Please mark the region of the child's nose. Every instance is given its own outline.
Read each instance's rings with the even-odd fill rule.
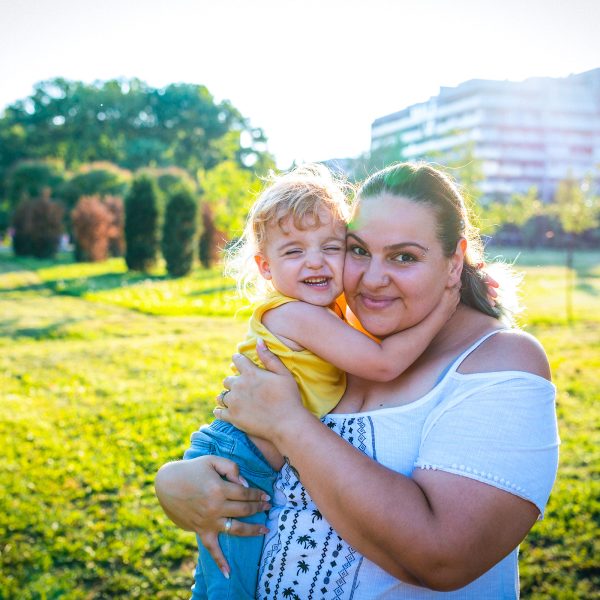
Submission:
[[[323,259],[321,251],[309,251],[306,256],[306,265],[310,268],[317,268],[323,265]]]

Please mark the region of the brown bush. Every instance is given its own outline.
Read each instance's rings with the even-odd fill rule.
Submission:
[[[109,246],[108,251],[110,256],[115,257],[120,257],[125,255],[125,248],[124,225],[125,220],[123,200],[117,196],[104,196],[102,201],[111,213],[112,219],[111,227],[109,231]]]
[[[13,214],[13,249],[16,254],[22,256],[33,256],[39,258],[52,258],[58,250],[63,229],[62,225],[63,207],[46,196],[38,199],[21,201]]]
[[[201,211],[202,226],[199,241],[199,258],[201,263],[204,268],[209,268],[221,258],[222,252],[229,240],[226,233],[216,228],[213,210],[208,204],[203,204]]]
[[[97,196],[84,196],[79,199],[76,206],[71,213],[71,219],[76,249],[76,259],[86,261],[96,262],[108,259],[108,254],[111,232],[114,228],[113,222],[114,218],[110,208]]]

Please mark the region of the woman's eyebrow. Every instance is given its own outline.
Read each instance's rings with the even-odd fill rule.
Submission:
[[[423,246],[417,242],[407,241],[408,242],[403,242],[386,246],[384,248],[385,251],[402,249],[408,246],[416,247],[420,249],[425,253],[429,252],[429,248]],[[360,237],[353,233],[347,233],[347,239],[351,237],[358,241],[361,245],[367,246],[366,242],[363,241]]]
[[[366,244],[360,237],[353,233],[349,232],[346,235],[346,239],[350,238],[351,237],[355,239],[360,243],[364,245],[366,245]]]
[[[427,253],[430,249],[427,247],[425,247],[420,244],[416,242],[410,241],[386,246],[383,249],[387,251],[392,250],[398,250],[410,246],[416,247],[423,251],[423,253]]]

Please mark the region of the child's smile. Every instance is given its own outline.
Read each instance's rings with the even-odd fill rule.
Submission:
[[[268,226],[265,250],[255,257],[262,276],[270,281],[275,289],[282,294],[302,301],[321,306],[329,306],[342,292],[342,283],[345,252],[345,224],[332,218],[325,210],[319,214],[319,225],[311,227],[309,222],[305,228],[299,229],[291,219],[284,220],[281,224],[276,221]]]

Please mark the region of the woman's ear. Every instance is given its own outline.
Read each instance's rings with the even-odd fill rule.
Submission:
[[[259,253],[254,256],[255,261],[262,277],[267,280],[271,280],[272,278],[270,267],[269,263],[266,257]]]
[[[467,247],[467,240],[464,238],[460,238],[458,242],[454,253],[450,258],[449,278],[448,283],[448,287],[453,287],[460,283]]]

